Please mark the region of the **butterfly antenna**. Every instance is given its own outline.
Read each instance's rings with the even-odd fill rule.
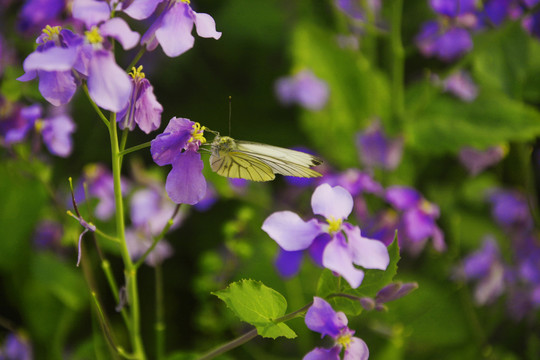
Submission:
[[[231,123],[232,107],[232,96],[229,96],[229,120],[228,118],[229,122],[229,136],[231,136]]]

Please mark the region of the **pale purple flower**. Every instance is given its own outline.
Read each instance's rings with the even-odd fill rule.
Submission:
[[[377,182],[370,174],[356,169],[352,168],[336,173],[329,173],[325,174],[321,181],[322,182],[327,183],[332,186],[340,186],[344,188],[354,197],[356,197],[364,193],[369,193],[377,195],[382,195],[384,192],[382,185]]]
[[[513,190],[499,189],[493,189],[488,192],[488,200],[492,206],[492,215],[499,225],[508,230],[513,230],[519,232],[523,232],[528,231],[533,228],[533,220],[530,211],[529,204],[526,197],[522,193]]]
[[[341,351],[344,348],[344,353],[343,360],[367,360],[369,357],[369,350],[366,344],[362,339],[353,336],[355,332],[347,327],[348,321],[346,315],[342,312],[336,312],[327,301],[318,297],[314,297],[313,305],[308,310],[305,317],[306,326],[313,331],[321,333],[322,337],[329,335],[334,341],[334,345],[331,349],[316,348],[304,356],[303,360],[339,360]]]
[[[414,290],[418,288],[418,284],[413,282],[414,283],[404,283],[399,282],[395,283],[392,283],[384,287],[376,294],[375,298],[364,297],[359,300],[363,308],[368,311],[372,310],[383,311],[387,309],[385,303],[392,301],[397,300],[407,295]]]
[[[3,127],[2,132],[4,136],[4,143],[7,145],[23,141],[33,129],[42,135],[43,141],[50,153],[62,157],[67,157],[71,154],[73,146],[72,141],[72,134],[75,130],[75,125],[71,117],[60,113],[56,115],[47,117],[42,117],[42,110],[40,105],[35,104],[21,109],[10,122],[6,122]]]
[[[424,247],[429,237],[432,238],[434,249],[440,252],[446,250],[446,245],[444,241],[444,236],[441,230],[434,221],[439,217],[440,213],[438,206],[426,200],[419,192],[412,188],[399,186],[392,186],[386,189],[385,200],[401,213],[399,223],[398,238],[400,243],[400,247],[407,249],[414,254],[418,254]]]
[[[163,191],[161,187],[155,186],[149,186],[149,187],[138,190],[133,193],[131,197],[130,208],[131,219],[133,227],[137,229],[142,229],[148,234],[155,236],[161,233],[168,223],[171,218],[174,220],[171,229],[178,227],[181,223],[184,215],[180,213],[172,218],[176,211],[176,206],[167,196]]]
[[[172,165],[172,169],[167,177],[166,184],[166,191],[170,198],[176,203],[184,203],[193,205],[202,200],[206,192],[206,182],[202,172],[204,164],[198,151],[200,144],[207,142],[203,136],[204,128],[197,123],[191,121],[185,118],[179,118],[173,117],[170,121],[163,133],[158,135],[151,143],[151,152],[153,159],[159,166]]]
[[[326,82],[318,77],[309,70],[304,70],[292,76],[279,78],[275,81],[275,92],[280,102],[286,105],[297,104],[309,110],[321,110],[326,104],[329,97],[329,88]]]
[[[482,248],[467,256],[463,261],[462,268],[458,270],[458,274],[468,280],[472,280],[476,281],[474,293],[474,298],[476,303],[482,305],[491,303],[497,299],[503,292],[505,288],[505,268],[498,247],[494,238],[489,236],[484,239]]]
[[[472,49],[473,44],[469,30],[477,27],[476,4],[474,0],[431,0],[430,4],[432,8],[439,16],[438,21],[429,21],[424,24],[420,32],[416,37],[415,42],[423,55],[429,57],[437,57],[445,61],[453,61]]]
[[[34,359],[32,347],[27,338],[21,335],[13,333],[7,335],[3,345],[0,349],[0,360],[30,360]]]
[[[165,54],[170,57],[177,57],[193,47],[195,39],[191,33],[194,25],[195,25],[197,33],[200,37],[219,39],[221,36],[221,32],[216,31],[216,25],[214,20],[209,14],[194,12],[189,4],[189,0],[164,0],[164,10],[143,36],[140,43],[146,45],[146,48],[151,51],[155,49],[159,43]]]
[[[394,170],[400,163],[403,151],[403,138],[400,136],[391,138],[386,135],[379,120],[375,120],[364,132],[357,134],[356,143],[358,149],[358,153],[361,160],[362,164],[368,168],[373,168],[378,167],[387,170]]]
[[[72,68],[81,71],[85,67],[82,59],[79,54],[79,49],[83,42],[83,38],[71,32],[70,30],[47,26],[43,31],[36,41],[39,44],[35,51],[26,58],[23,63],[23,68],[26,73],[18,78],[19,81],[30,81],[37,77],[39,78],[39,90],[43,97],[53,105],[57,106],[65,104],[69,102],[75,93],[77,86],[76,80],[72,72]]]
[[[478,89],[476,85],[473,81],[468,73],[464,71],[459,71],[454,73],[445,79],[443,86],[444,90],[454,95],[460,99],[466,102],[471,102],[475,100],[478,94]]]
[[[84,183],[87,186],[89,198],[97,198],[99,201],[94,211],[97,218],[101,220],[106,220],[113,216],[115,209],[114,180],[111,171],[101,164],[90,164],[85,166],[83,171],[83,175],[75,189],[75,199],[77,203],[87,200],[84,187]],[[122,194],[126,195],[129,189],[129,184],[123,177],[121,180]]]
[[[300,251],[316,246],[312,255],[315,259],[320,258],[323,266],[337,273],[345,278],[353,288],[357,288],[363,280],[364,272],[353,265],[359,265],[368,269],[376,269],[385,270],[389,263],[389,256],[386,246],[379,241],[366,238],[361,235],[359,227],[343,222],[353,210],[353,199],[346,189],[339,186],[333,187],[327,184],[322,184],[315,189],[311,201],[313,212],[324,217],[326,221],[322,222],[317,219],[312,219],[306,222],[293,212],[287,211],[275,212],[264,221],[262,228],[284,251]]]
[[[477,175],[487,168],[496,164],[505,156],[506,152],[505,148],[502,146],[492,146],[485,150],[480,150],[470,147],[465,147],[460,150],[459,157],[460,162],[468,171],[473,176]]]
[[[362,3],[358,1],[352,0],[335,0],[334,2],[339,9],[353,20],[357,20],[364,21],[365,19],[365,9],[362,8]],[[374,13],[378,13],[381,8],[381,0],[367,0],[367,4]]]
[[[153,236],[143,230],[139,230],[128,228],[125,233],[126,242],[130,255],[133,260],[138,260],[152,246],[153,240]],[[173,255],[174,251],[172,247],[165,239],[161,239],[145,259],[146,264],[154,267],[162,263],[165,259],[169,258]]]
[[[153,88],[149,81],[145,77],[141,65],[138,69],[133,68],[130,74],[133,85],[132,95],[126,108],[117,114],[117,120],[121,129],[125,129],[134,130],[136,125],[147,134],[159,128],[161,123],[161,115],[163,108],[154,95]]]
[[[60,245],[61,239],[63,235],[63,228],[61,224],[55,221],[49,220],[42,220],[36,227],[33,240],[35,245],[40,249],[53,248]]]

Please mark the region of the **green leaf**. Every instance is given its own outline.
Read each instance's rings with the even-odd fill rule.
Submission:
[[[473,73],[481,88],[489,88],[499,90],[513,97],[520,97],[527,76],[530,59],[529,54],[529,45],[533,40],[523,29],[519,22],[514,22],[500,28],[478,34],[475,38],[475,42],[472,57]]]
[[[62,262],[57,258],[51,254],[47,253],[38,253],[35,257],[31,267],[33,280],[45,288],[65,306],[75,310],[80,310],[87,304],[89,297],[89,291],[81,274],[80,269],[75,266],[75,258],[69,265]]]
[[[289,338],[293,338],[297,335],[284,323],[275,323],[274,320],[284,315],[287,307],[287,303],[284,297],[278,292],[266,286],[260,282],[252,280],[241,280],[241,281],[230,284],[228,288],[212,293],[224,301],[227,305],[241,320],[249,323],[255,326],[259,335],[265,337],[276,338],[282,336]]]
[[[296,69],[310,69],[318,77],[327,82],[330,89],[329,101],[323,109],[318,111],[302,111],[301,124],[316,145],[323,150],[328,158],[337,164],[343,166],[356,166],[358,162],[354,139],[355,133],[365,127],[373,117],[387,118],[389,114],[390,95],[388,81],[384,75],[372,67],[369,63],[359,52],[340,48],[337,43],[335,35],[329,31],[309,24],[299,24],[295,30],[291,47],[294,65]],[[335,139],[330,145],[329,139]]]
[[[352,289],[348,283],[343,278],[335,276],[330,270],[325,269],[320,277],[317,290],[317,296],[325,298],[331,295],[343,293],[359,297],[374,297],[380,289],[392,282],[393,279],[397,272],[397,264],[400,258],[399,251],[399,247],[396,234],[393,242],[388,246],[388,250],[390,257],[390,261],[386,270],[381,270],[371,269],[365,270],[365,275],[362,284],[356,289]],[[338,296],[329,299],[334,309],[344,312],[349,315],[357,315],[361,313],[362,307],[358,301]]]
[[[411,108],[417,108],[417,112],[409,114],[405,127],[406,136],[410,145],[424,152],[432,154],[456,153],[464,146],[471,146],[482,149],[492,145],[510,141],[525,141],[533,139],[540,134],[540,113],[532,107],[511,99],[501,93],[481,90],[477,99],[471,103],[466,103],[445,94],[429,96],[420,99],[425,103],[421,107],[416,103],[419,99],[418,89],[413,89],[409,97]]]

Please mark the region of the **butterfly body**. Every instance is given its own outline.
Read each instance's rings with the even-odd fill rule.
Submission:
[[[221,136],[217,135],[211,145],[210,165],[213,171],[220,175],[232,178],[241,178],[256,181],[269,181],[274,179],[276,174],[300,177],[318,177],[322,175],[309,167],[320,165],[323,161],[312,155],[298,151],[259,143],[237,140],[227,136]]]

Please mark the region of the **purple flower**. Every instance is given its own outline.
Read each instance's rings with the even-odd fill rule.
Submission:
[[[83,44],[83,38],[66,29],[62,29],[58,26],[53,27],[47,26],[42,32],[36,41],[39,44],[35,51],[26,58],[23,63],[25,74],[18,78],[19,81],[29,81],[37,77],[39,78],[39,90],[43,97],[52,104],[56,106],[68,103],[71,99],[75,92],[77,87],[75,79],[72,73],[73,68],[79,70],[84,67],[78,52],[79,47]]]
[[[65,7],[65,0],[27,0],[24,4],[19,14],[18,27],[20,31],[25,32],[32,29],[39,28],[51,23],[58,22],[60,15]]]
[[[312,330],[321,333],[323,337],[327,335],[331,337],[334,341],[334,346],[330,349],[316,348],[304,356],[303,360],[340,360],[340,351],[345,348],[343,360],[367,360],[369,356],[369,351],[365,342],[361,339],[353,336],[355,332],[347,327],[348,321],[346,315],[342,312],[335,312],[329,303],[323,299],[318,297],[314,297],[313,305],[308,310],[305,317],[305,322],[307,327]]]
[[[163,108],[156,98],[153,92],[153,88],[145,77],[145,75],[142,71],[142,65],[137,68],[133,67],[132,72],[128,74],[132,77],[133,89],[131,97],[126,108],[117,115],[117,119],[121,129],[125,129],[134,130],[136,124],[147,134],[159,128],[161,123],[161,115]]]
[[[90,164],[85,166],[82,176],[75,190],[75,199],[77,203],[87,200],[83,183],[86,183],[89,197],[100,199],[95,209],[95,216],[101,220],[107,220],[115,213],[114,190],[114,184],[112,174],[106,167],[100,164]],[[129,189],[129,185],[126,180],[122,179],[122,194],[126,195]]]
[[[34,242],[37,247],[41,249],[53,248],[59,245],[63,234],[63,228],[61,224],[57,222],[49,220],[42,220],[37,226],[34,232]]]
[[[461,276],[469,280],[476,280],[477,282],[474,292],[474,296],[476,303],[482,305],[491,303],[502,294],[505,288],[504,281],[505,269],[496,243],[494,238],[490,236],[484,239],[482,248],[464,258],[462,269],[459,270]]]
[[[499,225],[508,230],[513,230],[521,233],[532,229],[533,225],[533,221],[527,200],[524,195],[517,191],[501,189],[493,189],[488,194],[488,200],[492,206],[492,215]]]
[[[387,309],[385,303],[399,299],[407,295],[414,290],[418,288],[418,283],[404,283],[398,282],[396,283],[392,283],[384,287],[376,294],[375,298],[364,297],[359,300],[363,308],[369,311],[374,309],[378,311],[383,311]]]
[[[348,169],[338,173],[329,173],[325,174],[322,181],[332,186],[340,186],[344,188],[354,197],[356,197],[364,193],[369,193],[378,195],[382,195],[384,191],[382,185],[375,181],[371,175],[365,172],[363,172],[357,169]]]
[[[315,189],[311,201],[313,212],[324,217],[326,222],[312,219],[305,223],[296,213],[288,211],[275,212],[264,221],[262,228],[282,249],[290,252],[310,249],[313,258],[320,259],[323,266],[337,273],[345,278],[353,288],[357,288],[363,280],[364,272],[354,266],[355,264],[370,269],[386,269],[389,263],[389,256],[386,246],[379,241],[366,238],[361,235],[359,227],[343,222],[353,210],[353,198],[345,189],[339,186],[333,187],[327,184],[322,184]]]
[[[325,81],[318,78],[309,70],[304,70],[291,77],[287,77],[279,78],[275,84],[275,92],[280,102],[286,105],[295,103],[309,110],[321,110],[326,104],[329,97],[329,88]]]
[[[175,213],[176,209],[176,205],[162,192],[161,187],[155,186],[145,188],[135,191],[131,197],[130,209],[132,225],[137,229],[142,229],[148,234],[155,236],[160,234]],[[183,219],[182,213],[180,216],[174,216],[171,230],[179,226]]]
[[[359,156],[363,165],[369,168],[379,167],[388,170],[394,170],[400,163],[403,151],[403,140],[402,136],[391,139],[387,137],[379,120],[375,120],[363,133],[358,133],[356,143],[357,145]]]
[[[170,57],[175,57],[180,55],[192,48],[195,40],[191,33],[194,25],[199,36],[206,38],[213,38],[217,40],[221,37],[221,32],[216,31],[215,21],[210,15],[193,11],[189,4],[190,0],[164,0],[164,10],[143,36],[140,43],[146,45],[147,49],[151,51],[155,49],[159,43],[166,55]]]
[[[446,78],[443,85],[446,92],[449,92],[465,102],[471,102],[475,100],[478,94],[478,89],[476,85],[472,80],[468,73],[464,71],[460,71],[453,74]]]
[[[440,215],[439,208],[435,204],[428,202],[417,190],[407,187],[393,186],[386,189],[385,199],[389,203],[397,210],[401,212],[401,217],[399,225],[398,236],[400,243],[400,247],[405,248],[414,254],[417,254],[423,249],[428,238],[432,238],[434,248],[438,251],[443,251],[447,248],[444,240],[444,236],[440,228],[436,225],[435,221]]]
[[[415,42],[424,56],[430,57],[434,56],[446,61],[452,61],[460,57],[465,53],[471,50],[473,45],[471,36],[468,30],[477,26],[476,7],[475,0],[431,0],[430,4],[433,10],[439,14],[439,20],[426,22],[417,36]]]
[[[335,0],[335,4],[341,11],[354,20],[358,20],[363,21],[365,17],[364,10],[361,6],[361,2],[353,0]],[[381,0],[368,0],[367,4],[371,9],[375,13],[379,13],[381,6]]]
[[[7,336],[3,345],[0,349],[0,360],[33,360],[33,351],[31,346],[27,338],[18,334],[11,333],[7,335]]]
[[[7,119],[3,119],[0,123],[0,133],[3,138],[3,144],[7,146],[24,141],[29,133],[33,128],[35,123],[42,115],[41,105],[35,104],[30,106],[22,108],[16,108],[11,115]]]
[[[465,147],[461,149],[459,155],[459,159],[461,163],[468,171],[472,176],[475,176],[482,172],[485,169],[491,166],[496,164],[505,156],[506,152],[505,148],[502,146],[494,146],[484,150],[478,150],[474,148],[470,147]]]
[[[71,136],[75,129],[75,125],[70,117],[61,113],[57,115],[45,118],[42,118],[42,111],[41,106],[36,104],[28,107],[22,108],[12,121],[4,125],[5,136],[4,141],[6,145],[23,141],[31,130],[34,129],[41,134],[44,142],[50,153],[62,157],[67,157],[71,154],[73,146]]]
[[[170,198],[176,203],[184,203],[193,205],[199,202],[204,196],[206,192],[206,182],[202,172],[204,164],[198,151],[200,145],[207,141],[203,136],[204,128],[198,123],[193,122],[188,119],[173,117],[162,134],[158,135],[151,143],[151,152],[153,159],[159,166],[172,165],[172,169],[167,177],[166,184],[166,191]]]
[[[152,246],[153,240],[152,236],[143,230],[127,229],[125,234],[126,242],[130,255],[133,260],[139,259]],[[165,239],[161,239],[145,259],[146,264],[153,267],[162,263],[166,259],[172,256],[174,252],[172,247]]]

